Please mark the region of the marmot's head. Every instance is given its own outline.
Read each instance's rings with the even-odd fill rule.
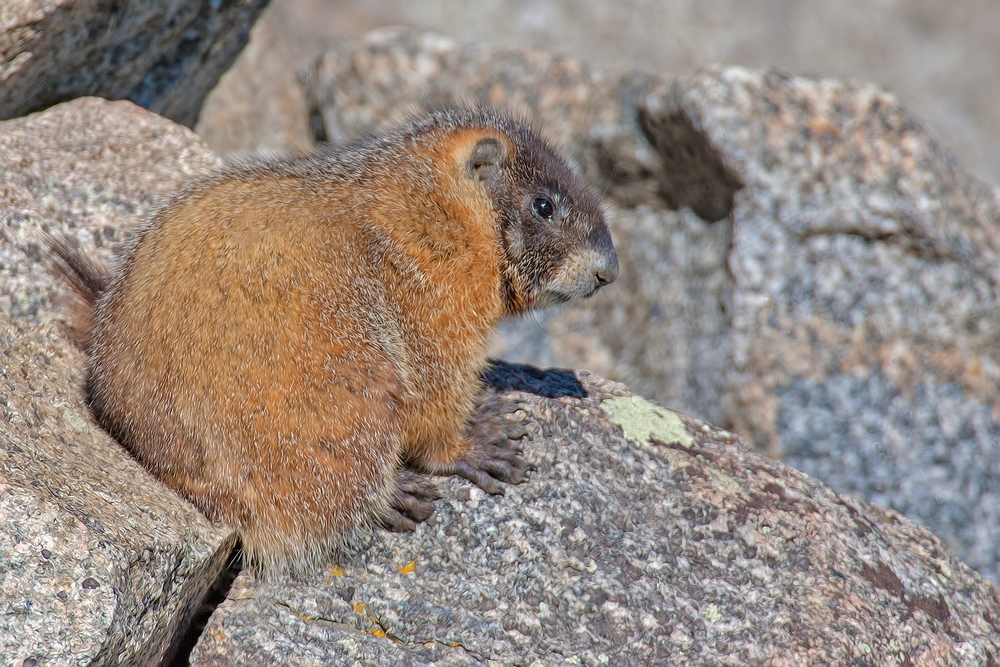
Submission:
[[[513,314],[564,302],[576,297],[590,297],[601,287],[614,281],[618,274],[618,261],[597,194],[572,169],[564,158],[527,123],[490,109],[444,111],[432,116],[431,124],[486,133],[474,146],[466,164],[469,176],[482,184],[490,195],[498,218],[504,255],[504,297],[508,312]]]

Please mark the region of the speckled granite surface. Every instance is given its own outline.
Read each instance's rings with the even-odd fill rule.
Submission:
[[[153,664],[170,649],[222,569],[231,547],[225,531],[211,526],[197,511],[154,480],[91,420],[81,392],[84,355],[69,342],[52,309],[53,282],[39,262],[38,231],[66,232],[108,257],[122,238],[121,229],[187,176],[216,161],[189,131],[132,105],[87,98],[28,118],[0,123],[0,149],[4,162],[0,183],[0,543],[0,665]]]
[[[82,96],[93,95],[113,99],[128,99],[187,126],[194,126],[205,97],[238,56],[258,15],[266,5],[268,0],[238,0],[204,2],[177,0],[166,3],[155,0],[135,0],[125,3],[108,3],[90,0],[5,0],[0,10],[0,117],[6,119],[31,113]]]
[[[492,375],[519,409],[510,416],[528,427],[525,456],[538,467],[527,482],[493,498],[455,478],[441,481],[443,495],[433,520],[410,535],[376,534],[359,556],[339,558],[307,580],[258,582],[244,572],[215,613],[191,658],[195,666],[360,664],[685,665],[929,664],[986,665],[1000,648],[1000,601],[993,586],[953,556],[930,533],[896,514],[834,493],[828,487],[782,464],[746,450],[730,434],[641,400],[621,410],[630,395],[624,386],[578,372],[582,399],[565,372],[548,376],[524,368],[501,366]],[[628,441],[608,412],[624,423],[624,432],[647,441]]]

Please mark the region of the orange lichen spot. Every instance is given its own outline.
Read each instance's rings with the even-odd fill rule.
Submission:
[[[399,566],[400,570],[402,574],[409,574],[415,571],[415,560],[411,560],[407,565],[403,566]]]
[[[290,611],[304,621],[310,623],[322,617],[319,616],[313,616],[306,613],[293,608],[289,605],[281,603],[278,603],[279,605],[284,607]]]
[[[377,617],[371,614],[369,606],[360,602],[356,602],[354,606],[354,611],[372,625],[376,627],[369,631],[361,630],[364,632],[370,632],[370,634],[376,637],[386,637],[387,633],[382,627]]]
[[[254,593],[253,589],[245,588],[240,588],[239,590],[233,591],[228,595],[229,599],[234,600],[243,600],[250,599],[254,598]]]

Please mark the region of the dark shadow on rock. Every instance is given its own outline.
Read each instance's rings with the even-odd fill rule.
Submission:
[[[588,395],[572,371],[561,369],[540,369],[529,365],[508,363],[500,360],[490,359],[490,365],[481,375],[487,386],[497,391],[522,391],[548,398],[555,398],[567,396],[577,398],[584,398]]]
[[[727,217],[733,211],[735,194],[745,186],[742,180],[726,163],[722,153],[714,145],[703,128],[696,126],[690,110],[684,108],[678,100],[680,96],[679,88],[675,86],[668,93],[664,108],[654,109],[641,103],[638,109],[639,125],[645,137],[655,148],[661,159],[662,167],[660,175],[661,195],[671,209],[688,207],[706,222],[716,222]]]

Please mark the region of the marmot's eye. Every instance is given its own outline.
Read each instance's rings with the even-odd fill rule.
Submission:
[[[532,203],[532,211],[538,216],[543,219],[552,220],[555,213],[554,205],[547,197],[536,197]]]

